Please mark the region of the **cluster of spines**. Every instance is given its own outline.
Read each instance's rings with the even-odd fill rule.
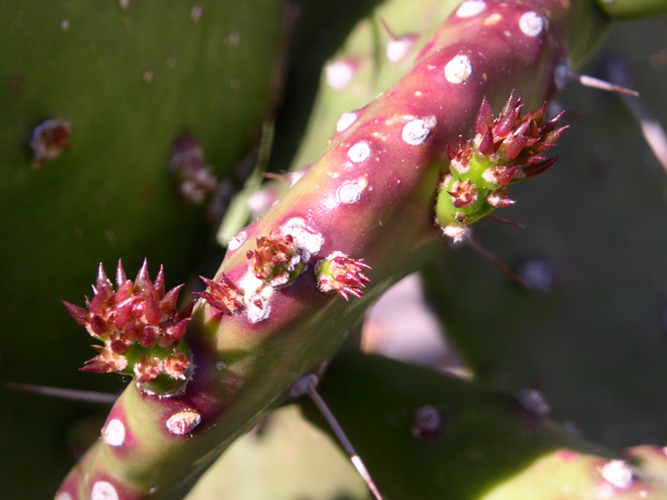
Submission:
[[[270,237],[263,236],[257,239],[255,249],[247,251],[246,256],[250,263],[250,270],[256,278],[263,281],[265,285],[274,288],[279,288],[290,284],[307,269],[308,265],[292,235],[279,235]],[[327,294],[336,292],[347,301],[351,295],[362,298],[363,289],[370,280],[363,271],[371,268],[360,259],[354,259],[339,251],[335,251],[325,258],[316,260],[313,269],[320,292]],[[220,315],[230,315],[246,306],[244,299],[252,300],[252,295],[245,296],[244,290],[232,281],[226,274],[222,273],[214,281],[202,276],[200,277],[209,288],[205,291],[195,293]]]
[[[237,310],[243,308],[243,293],[223,272],[216,280],[212,280],[203,276],[200,277],[208,287],[208,291],[198,292],[194,293],[207,302],[212,307],[224,315],[227,314],[232,314]]]
[[[176,141],[172,153],[169,166],[178,191],[182,198],[197,205],[201,205],[215,190],[217,186],[217,179],[205,162],[202,148],[198,142],[189,137],[183,137]]]
[[[135,376],[139,383],[144,384],[152,382],[161,377],[175,381],[186,380],[191,364],[185,344],[182,340],[192,311],[192,303],[179,312],[176,306],[182,284],[165,293],[164,271],[161,267],[154,283],[149,278],[147,261],[145,260],[134,282],[127,278],[121,261],[119,261],[116,274],[116,290],[100,263],[96,282],[93,288],[94,295],[92,300],[86,299],[86,309],[63,300],[64,305],[76,321],[88,331],[91,336],[103,342],[102,346],[94,346],[100,353],[87,362],[81,370],[104,373],[117,372]]]
[[[39,167],[45,163],[56,158],[70,146],[71,138],[71,127],[68,121],[60,118],[54,118],[43,121],[33,129],[29,144],[32,151],[35,166]]]
[[[254,250],[249,250],[246,255],[251,264],[255,276],[274,287],[284,286],[300,275],[306,265],[299,246],[295,243],[293,235],[264,236],[256,240],[256,246]]]
[[[543,172],[556,162],[557,158],[547,159],[540,155],[555,144],[567,127],[557,127],[562,113],[545,123],[546,105],[521,117],[522,101],[521,97],[515,99],[512,93],[497,118],[493,118],[493,111],[487,100],[483,99],[475,120],[475,138],[463,143],[460,137],[457,146],[447,144],[447,155],[450,162],[450,171],[441,182],[436,209],[437,218],[446,235],[458,240],[465,236],[468,226],[485,217],[496,208],[507,207],[515,202],[508,197],[510,185]]]
[[[363,269],[370,269],[370,266],[364,263],[362,259],[353,259],[341,252],[335,251],[326,258],[318,261],[315,267],[315,271],[318,281],[318,285],[320,290],[325,293],[336,292],[346,300],[349,300],[348,294],[352,295],[358,298],[362,296],[362,290],[370,280],[364,273]]]
[[[115,289],[100,263],[92,301],[86,297],[86,309],[63,300],[64,305],[76,321],[104,345],[94,346],[100,353],[85,363],[81,370],[103,373],[118,373],[132,375],[141,384],[152,383],[162,376],[175,381],[185,381],[191,368],[188,350],[183,338],[194,304],[190,303],[180,313],[175,306],[182,284],[165,293],[164,271],[161,267],[154,283],[149,279],[147,261],[144,262],[134,282],[126,277],[121,261],[118,262]],[[268,286],[276,287],[287,285],[306,269],[307,264],[303,262],[293,237],[283,236],[258,238],[256,248],[247,253],[253,273]],[[370,280],[362,270],[371,268],[360,260],[353,259],[340,252],[334,252],[326,258],[318,260],[314,267],[320,291],[324,293],[336,292],[348,301],[348,294],[361,298],[363,289]],[[194,292],[221,316],[230,315],[245,307],[244,290],[238,286],[223,272],[214,280],[200,276],[208,288],[203,292]]]

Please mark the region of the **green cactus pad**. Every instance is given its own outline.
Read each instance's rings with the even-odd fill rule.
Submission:
[[[531,284],[531,290],[524,290],[467,248],[454,251],[424,273],[430,294],[447,329],[448,338],[472,367],[478,380],[498,389],[515,391],[538,383],[551,403],[557,419],[573,421],[589,438],[616,448],[642,442],[667,443],[664,416],[667,412],[665,317],[667,306],[667,261],[664,250],[667,246],[665,198],[667,176],[642,137],[640,127],[616,95],[572,84],[563,94],[561,104],[567,111],[563,120],[571,126],[553,151],[565,159],[532,184],[536,189],[516,189],[517,204],[505,210],[502,216],[526,226],[521,230],[486,221],[475,226],[474,238]],[[664,100],[667,79],[657,55],[666,42],[663,19],[617,23],[605,51],[581,72],[594,75],[609,62],[610,54],[623,57],[635,74],[634,88],[641,92],[640,101],[664,127],[667,123]]]
[[[466,500],[473,498],[492,500],[523,498],[539,499],[568,498],[585,500],[611,494],[613,498],[667,498],[665,486],[667,455],[662,448],[631,449],[620,455],[596,446],[525,407],[511,395],[492,392],[454,377],[380,357],[358,354],[345,357],[334,363],[321,382],[319,391],[367,466],[375,482],[386,497],[397,500],[445,498]],[[324,429],[328,428],[311,403],[305,403],[306,415]]]
[[[2,380],[77,388],[118,389],[118,378],[83,375],[76,370],[90,355],[88,343],[59,300],[81,303],[89,289],[90,275],[101,260],[109,268],[121,257],[129,268],[137,269],[144,257],[150,258],[153,276],[161,262],[166,267],[170,286],[184,281],[203,254],[210,235],[205,208],[185,202],[172,182],[168,165],[175,141],[184,134],[193,137],[201,146],[205,161],[219,180],[231,174],[233,167],[251,151],[274,97],[277,62],[282,49],[283,4],[278,0],[169,2],[150,0],[132,1],[124,11],[116,0],[98,2],[0,1],[0,217],[0,297],[2,320],[0,347]],[[13,467],[0,473],[4,498],[49,498],[72,459],[63,445],[65,430],[82,413],[99,411],[90,406],[42,399],[1,389],[3,433],[0,455],[12,458]],[[35,160],[29,144],[35,127],[49,119],[65,120],[69,128],[68,148],[62,140],[59,155],[41,153]],[[40,470],[40,481],[34,481],[35,470]]]

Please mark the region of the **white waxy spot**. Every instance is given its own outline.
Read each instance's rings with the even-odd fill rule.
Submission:
[[[243,276],[239,281],[238,287],[243,291],[243,294],[246,298],[259,292],[265,284],[263,280],[255,276],[254,272],[248,271]]]
[[[537,37],[542,31],[544,27],[544,19],[540,15],[533,11],[529,11],[522,15],[519,21],[519,25],[522,32],[526,35],[530,37]]]
[[[173,415],[167,420],[166,425],[168,429],[172,434],[183,435],[190,433],[201,421],[201,416],[198,412],[191,410],[184,410]]]
[[[107,424],[104,429],[103,434],[103,438],[105,443],[111,446],[117,447],[122,445],[125,439],[126,432],[124,424],[120,420],[116,419],[111,419]]]
[[[119,0],[119,6],[121,10],[126,10],[128,9],[130,4],[130,0]]]
[[[285,236],[290,234],[293,238],[295,243],[301,251],[301,258],[304,263],[308,263],[312,255],[319,252],[324,242],[322,234],[313,230],[307,226],[304,220],[300,218],[295,218],[289,220],[281,229],[281,234]]]
[[[253,218],[258,218],[270,209],[271,207],[278,199],[275,193],[268,190],[261,190],[248,195],[247,204]]]
[[[357,118],[357,114],[353,112],[347,112],[342,114],[337,123],[336,128],[337,132],[342,132],[351,126],[355,122]]]
[[[197,22],[200,20],[202,13],[202,6],[197,4],[194,4],[192,8],[190,13],[190,17],[193,22]]]
[[[467,227],[458,225],[451,224],[443,228],[444,234],[452,239],[454,243],[458,243],[463,241],[467,237],[469,233],[469,229]]]
[[[600,468],[600,473],[604,479],[616,487],[622,489],[628,488],[633,483],[633,474],[630,468],[624,460],[612,460]]]
[[[485,1],[481,0],[467,0],[460,5],[456,12],[457,17],[465,18],[474,16],[482,12],[486,7]]]
[[[60,24],[60,28],[64,31],[66,31],[69,29],[70,25],[69,20],[65,19],[63,19]]]
[[[336,190],[336,198],[340,203],[349,204],[357,203],[361,198],[363,190],[367,187],[368,183],[367,179],[364,176],[354,181],[346,181]]]
[[[348,156],[350,160],[356,163],[362,162],[369,158],[371,152],[369,144],[365,141],[361,141],[353,145],[348,151]]]
[[[108,482],[104,481],[95,482],[91,490],[91,500],[119,500],[119,496],[116,490],[112,484]]]
[[[464,55],[457,55],[447,63],[444,70],[446,79],[451,83],[458,84],[465,82],[472,73],[472,68],[471,63],[468,57]]]
[[[406,143],[417,146],[423,143],[429,135],[432,128],[438,123],[434,115],[423,120],[421,119],[416,119],[409,122],[403,127],[402,134],[402,138]]]
[[[247,235],[246,231],[242,230],[229,240],[228,245],[228,251],[234,251],[240,247],[247,239]]]
[[[245,301],[246,305],[246,314],[251,323],[257,323],[269,318],[271,311],[271,307],[268,298],[260,293],[247,297],[249,298]],[[269,287],[265,287],[267,290]]]
[[[327,82],[334,90],[341,90],[348,86],[352,80],[355,70],[354,65],[347,61],[336,61],[326,66],[326,76]]]
[[[145,71],[142,78],[146,83],[150,83],[152,81],[154,74],[154,72],[150,69]]]
[[[408,36],[390,40],[386,46],[386,55],[390,62],[394,63],[398,63],[405,59],[413,47],[415,42],[415,38],[410,36]]]
[[[71,495],[67,492],[62,492],[58,493],[55,499],[56,500],[72,500],[72,499]]]
[[[239,283],[239,287],[243,292],[243,300],[245,307],[245,312],[248,318],[251,323],[258,323],[268,318],[271,312],[270,299],[275,292],[275,288],[267,284],[250,270],[243,275]]]

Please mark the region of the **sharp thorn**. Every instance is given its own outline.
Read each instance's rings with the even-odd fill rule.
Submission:
[[[398,37],[390,28],[383,18],[380,17],[380,22],[392,40],[396,40]]]
[[[488,219],[495,221],[515,227],[517,227],[522,229],[526,228],[522,224],[500,217],[494,214],[490,214],[485,217]]]
[[[56,398],[79,401],[111,405],[114,404],[118,397],[117,395],[113,394],[53,387],[28,384],[12,383],[5,384],[9,389],[33,393]]]
[[[384,500],[363,462],[357,453],[335,417],[318,392],[316,388],[318,380],[314,374],[310,374],[305,376],[294,384],[291,392],[294,397],[303,394],[307,394],[311,399],[331,428],[345,451],[349,456],[352,463],[370,490],[375,500]]]
[[[281,181],[289,183],[290,179],[289,175],[284,172],[280,173],[281,174],[270,172],[265,172],[261,175],[266,178],[268,179]]]
[[[649,146],[664,169],[667,171],[667,134],[658,120],[654,117],[649,109],[639,100],[631,99],[621,96],[623,101],[639,124],[643,135]],[[615,59],[607,61],[606,68],[606,73],[611,81],[621,84],[632,82],[632,76],[626,62],[619,59]]]
[[[471,248],[478,254],[492,263],[497,268],[505,274],[511,279],[526,289],[531,289],[526,282],[525,282],[517,275],[492,254],[472,238],[465,239],[466,241]]]
[[[574,73],[570,73],[569,78],[585,86],[618,93],[637,97],[639,96],[639,92],[632,89],[611,83],[600,79],[585,75],[581,75]]]

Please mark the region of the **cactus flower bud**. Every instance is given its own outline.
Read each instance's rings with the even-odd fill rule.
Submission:
[[[103,342],[102,346],[94,346],[100,353],[85,364],[81,370],[106,373],[117,372],[135,376],[138,383],[155,392],[170,392],[174,386],[173,382],[185,380],[190,369],[190,361],[182,338],[190,318],[191,306],[178,313],[176,303],[181,285],[165,293],[163,267],[159,272],[154,284],[149,278],[147,264],[145,260],[134,282],[127,279],[121,261],[119,261],[116,276],[116,291],[100,263],[96,283],[93,287],[94,295],[92,300],[86,299],[86,309],[65,301],[62,302],[75,320],[88,331],[91,336]]]
[[[525,178],[534,176],[549,168],[558,158],[546,159],[540,154],[552,147],[567,127],[556,128],[562,113],[545,123],[546,105],[520,118],[523,103],[521,97],[515,99],[513,91],[499,115],[494,120],[492,108],[485,97],[482,101],[475,120],[475,138],[464,143],[459,136],[458,146],[447,145],[447,155],[450,161],[450,172],[441,183],[436,209],[437,218],[445,234],[457,241],[467,236],[467,226],[476,222],[487,215],[496,208],[509,206],[515,202],[508,197],[509,186]]]
[[[346,300],[349,300],[347,293],[358,297],[362,297],[362,290],[370,280],[363,272],[363,268],[370,269],[362,260],[356,260],[349,257],[341,252],[337,251],[331,254],[326,258],[318,261],[315,267],[315,271],[318,281],[319,288],[322,292],[327,293],[334,291],[340,295]]]

